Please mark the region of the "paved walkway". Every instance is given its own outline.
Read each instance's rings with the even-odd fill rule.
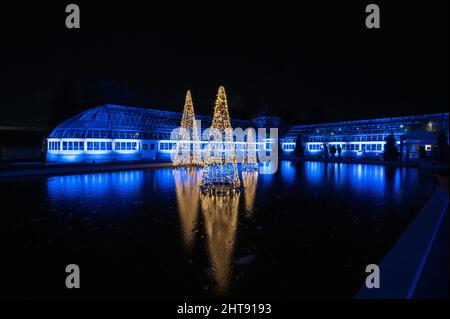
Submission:
[[[358,299],[399,299],[422,298],[448,298],[448,255],[449,251],[448,232],[448,217],[449,195],[448,189],[439,187],[415,219],[379,265],[380,271],[380,289],[369,289],[364,285],[354,297]]]

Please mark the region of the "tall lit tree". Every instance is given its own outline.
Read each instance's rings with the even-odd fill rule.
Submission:
[[[201,160],[200,147],[197,127],[195,117],[194,108],[190,91],[188,90],[186,95],[183,113],[180,126],[177,145],[173,162],[173,166],[178,166],[201,165]]]
[[[249,129],[248,132],[247,137],[247,141],[245,144],[245,153],[244,155],[242,168],[243,170],[249,172],[258,170],[258,166],[256,154],[256,143],[255,139],[253,135],[253,129]]]
[[[240,181],[238,173],[236,155],[233,138],[233,130],[231,126],[226,95],[224,87],[220,85],[215,103],[214,114],[211,128],[209,134],[209,141],[205,152],[204,165],[201,184],[202,189],[212,191],[216,193],[226,193],[240,187]]]

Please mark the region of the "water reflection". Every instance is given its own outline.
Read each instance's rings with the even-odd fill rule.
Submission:
[[[199,188],[202,170],[193,168],[139,170],[46,178],[48,197],[41,200],[49,203],[51,213],[49,219],[57,222],[66,217],[67,225],[83,225],[83,232],[73,233],[82,243],[87,234],[95,237],[100,226],[102,240],[94,241],[99,252],[111,247],[111,255],[122,249],[128,252],[135,248],[137,254],[148,256],[147,246],[139,252],[138,241],[149,242],[159,247],[164,242],[163,253],[156,249],[155,260],[165,260],[176,269],[177,274],[187,273],[180,262],[179,246],[175,240],[181,240],[194,263],[192,267],[198,273],[190,279],[182,278],[194,289],[204,290],[199,285],[198,278],[204,276],[203,260],[206,255],[210,267],[211,279],[218,295],[228,295],[233,276],[233,262],[236,249],[237,228],[240,208],[247,218],[241,219],[242,229],[246,229],[246,236],[239,236],[239,248],[255,247],[259,250],[284,254],[283,248],[276,243],[267,243],[255,234],[266,229],[278,236],[288,235],[299,221],[304,222],[304,237],[293,242],[297,249],[336,242],[345,244],[354,228],[348,228],[348,223],[355,220],[375,235],[388,228],[383,226],[398,222],[400,213],[409,217],[434,188],[434,180],[416,169],[391,167],[375,165],[310,162],[297,163],[282,160],[277,174],[271,175],[255,172],[242,173],[242,192],[229,197],[225,196],[202,195]],[[332,241],[326,242],[328,237],[319,236],[316,242],[317,225],[322,225],[324,217],[328,220],[330,229],[336,230]],[[299,216],[298,212],[301,207],[318,209],[305,218]],[[80,214],[102,212],[96,216],[100,219],[90,218],[77,219]],[[335,256],[335,249],[323,252],[331,261]],[[362,246],[373,245],[369,238],[362,237]],[[199,240],[204,231],[206,249]],[[269,165],[261,164],[262,172],[269,171]],[[272,228],[273,220],[282,220],[277,227]],[[378,218],[378,212],[385,213],[384,219]],[[161,281],[166,284],[168,278],[161,275]],[[115,242],[120,248],[105,243]],[[352,259],[349,251],[345,258]],[[279,213],[282,205],[283,219]],[[46,223],[44,233],[49,231]],[[310,240],[307,247],[304,239]],[[264,269],[259,275],[264,278]],[[260,213],[253,215],[257,208]],[[174,276],[172,271],[166,276]]]
[[[133,202],[142,197],[143,171],[122,171],[120,172],[76,175],[51,177],[47,179],[47,187],[48,197],[51,202],[57,202],[66,205],[76,202],[88,206],[97,205],[93,207],[104,206],[102,205],[110,206],[111,202],[120,201]]]
[[[296,164],[290,161],[282,161],[280,164],[281,176],[283,180],[283,182],[287,184],[288,185],[294,184],[296,180]]]
[[[326,185],[331,186],[338,192],[349,192],[353,194],[367,194],[379,197],[385,197],[387,188],[391,192],[399,193],[400,187],[398,174],[402,168],[390,168],[379,165],[355,164],[329,163],[317,162],[304,162],[304,174],[307,184],[314,190],[318,190]],[[386,178],[385,174],[393,172],[393,178]]]
[[[247,217],[251,217],[254,207],[256,192],[257,185],[258,181],[258,172],[256,171],[254,172],[243,172],[242,175],[242,179],[244,190],[245,213]]]
[[[225,295],[228,290],[232,272],[231,267],[235,243],[238,214],[239,200],[240,194],[236,193],[228,196],[201,195],[201,208],[204,221],[205,231],[207,236],[208,250],[211,266],[211,274],[214,279],[216,286],[216,292],[220,295]]]
[[[197,230],[197,221],[199,202],[201,175],[201,171],[195,168],[183,167],[173,169],[173,173],[175,184],[178,211],[180,218],[183,238],[185,246],[189,252],[192,248],[195,234]]]

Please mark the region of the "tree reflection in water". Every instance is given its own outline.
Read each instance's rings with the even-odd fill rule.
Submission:
[[[239,192],[224,196],[205,194],[201,194],[201,206],[207,238],[209,256],[212,270],[211,273],[216,285],[216,293],[220,295],[227,294],[232,273],[231,267],[235,243],[238,214],[239,200],[240,195]]]
[[[195,233],[197,232],[197,222],[200,190],[201,170],[193,167],[180,167],[173,170],[174,179],[175,181],[176,194],[179,216],[180,214],[181,229],[185,247],[187,251],[192,251]]]
[[[250,172],[242,172],[242,178],[244,190],[244,194],[245,212],[246,217],[251,217],[253,212],[256,192],[257,185],[258,179],[258,173],[257,171],[254,171]]]

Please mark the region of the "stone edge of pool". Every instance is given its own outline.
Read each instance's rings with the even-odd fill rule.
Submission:
[[[444,250],[448,261],[448,229],[441,227],[442,222],[448,214],[449,196],[448,189],[439,186],[426,204],[392,248],[379,265],[380,273],[380,288],[374,288],[370,289],[363,285],[353,298],[358,299],[410,299],[414,298],[417,286],[423,274],[423,271],[426,266],[430,253],[437,249]],[[446,232],[446,242],[438,247],[434,245],[439,232]],[[436,276],[447,278],[445,274],[434,274],[432,278],[425,278],[428,280],[436,280]],[[447,285],[446,295],[439,296],[439,298],[448,298],[448,282],[443,284]],[[434,292],[429,292],[431,298],[436,298]],[[448,273],[448,266],[446,270]]]

